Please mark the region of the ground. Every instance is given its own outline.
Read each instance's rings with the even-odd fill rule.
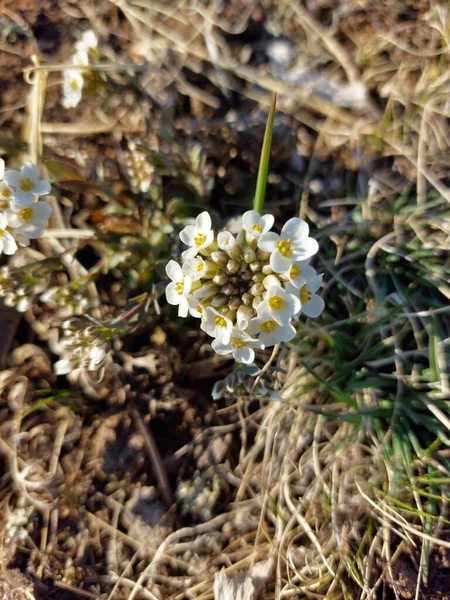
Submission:
[[[148,2],[144,0],[54,1],[3,0],[0,22],[0,150],[8,167],[36,158],[53,185],[49,235],[1,262],[11,270],[1,275],[0,342],[0,594],[2,598],[68,599],[212,598],[214,582],[222,568],[229,578],[247,577],[247,592],[255,598],[410,599],[443,600],[450,597],[448,349],[450,196],[449,174],[448,95],[450,27],[448,5],[418,0],[387,1],[223,2]],[[297,338],[273,355],[261,352],[257,364],[266,366],[257,387],[253,376],[236,373],[233,360],[213,354],[208,337],[193,319],[181,320],[163,298],[164,265],[181,250],[177,235],[186,219],[208,209],[218,227],[251,208],[268,109],[275,91],[277,100],[265,211],[274,214],[278,227],[293,215],[306,219],[321,247],[314,266],[324,274],[325,311],[319,319],[301,320]],[[70,110],[61,105],[61,77],[83,32],[93,29],[99,41],[81,103]],[[65,356],[62,340],[79,335],[96,343],[104,335],[110,342],[104,370],[55,375],[54,364]],[[26,312],[16,310],[22,297],[32,300]],[[73,318],[65,334],[60,324]]]

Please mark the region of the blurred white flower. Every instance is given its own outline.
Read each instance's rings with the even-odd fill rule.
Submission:
[[[230,336],[228,342],[217,338],[211,343],[212,347],[217,354],[223,355],[232,354],[234,359],[245,364],[249,364],[253,363],[255,356],[254,348],[262,348],[259,340],[252,338],[237,327],[233,327],[230,332]]]
[[[69,69],[63,72],[63,97],[61,103],[64,108],[73,108],[77,106],[81,100],[84,81],[81,70],[77,69]]]
[[[323,277],[323,274],[312,278],[305,282],[299,290],[289,283],[288,282],[286,290],[292,294],[297,294],[301,304],[301,309],[296,313],[298,314],[302,313],[309,317],[314,318],[318,317],[322,312],[324,310],[325,304],[323,299],[315,293],[321,285]]]
[[[47,181],[40,179],[40,172],[38,167],[29,161],[23,165],[20,171],[14,170],[7,170],[4,175],[5,182],[13,189],[14,201],[18,206],[30,206],[35,200],[35,196],[45,195],[51,193],[51,184]]]
[[[8,223],[6,215],[0,213],[0,254],[11,255],[15,253],[17,249],[17,245],[15,240],[13,236],[8,232],[6,228]]]
[[[16,205],[13,203],[7,213],[8,223],[10,227],[19,229],[18,233],[22,234],[29,239],[35,239],[40,238],[44,234],[45,228],[44,222],[50,218],[52,211],[50,204],[44,201],[39,201],[29,206]]]
[[[172,281],[168,285],[166,289],[166,297],[169,304],[178,305],[178,315],[182,317],[187,317],[189,306],[187,298],[191,289],[192,281],[188,275],[183,274],[181,266],[175,261],[171,260],[166,267],[166,272],[168,276]]]
[[[10,187],[6,182],[2,181],[0,184],[0,212],[5,212],[9,207],[14,198],[12,189]]]
[[[92,30],[86,30],[82,35],[79,41],[75,45],[77,52],[82,52],[82,51],[86,52],[90,50],[98,48],[98,40],[95,34]]]

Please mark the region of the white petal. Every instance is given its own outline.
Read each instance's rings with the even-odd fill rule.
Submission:
[[[298,218],[290,218],[285,224],[282,229],[281,233],[281,237],[285,239],[302,240],[308,237],[309,231],[309,227],[307,223],[303,220]]]
[[[246,347],[234,350],[233,355],[236,361],[241,362],[245,364],[250,364],[254,362],[255,357],[255,353],[253,349],[247,346]]]
[[[37,183],[39,181],[40,175],[39,168],[34,164],[30,162],[24,164],[21,170],[21,179],[29,179],[32,181]]]
[[[12,236],[12,235],[5,231],[4,233],[3,231],[3,239],[2,237],[3,245],[3,253],[7,255],[13,255],[17,250],[17,246],[16,242]]]
[[[321,297],[316,294],[313,294],[310,301],[302,306],[302,312],[307,316],[313,318],[318,317],[324,309],[325,305],[324,301]]]
[[[195,243],[194,239],[198,232],[197,227],[193,225],[188,225],[180,232],[179,236],[181,241],[185,244],[189,246],[193,246]]]
[[[291,314],[294,315],[300,311],[301,307],[301,305],[298,293],[294,294],[289,294],[288,292],[285,296],[285,299],[289,307]]]
[[[6,214],[9,226],[14,228],[19,227],[21,226],[22,222],[18,215],[15,211],[11,210],[8,210]]]
[[[33,206],[33,210],[34,216],[37,221],[44,221],[50,218],[52,214],[52,208],[48,202],[42,201],[37,201]]]
[[[20,172],[15,170],[6,170],[5,174],[4,175],[4,179],[9,186],[15,187],[15,188],[20,186]]]
[[[22,225],[21,230],[24,234],[24,235],[30,239],[37,239],[43,236],[45,230],[45,226],[40,223],[27,223]]]
[[[223,231],[218,234],[217,238],[217,242],[220,249],[225,251],[232,250],[237,244],[236,240],[231,233],[227,231]]]
[[[14,193],[14,203],[18,206],[31,206],[34,202],[34,197],[32,193],[30,192],[26,192],[19,190],[15,190]]]
[[[180,299],[182,298],[175,290],[175,282],[172,282],[167,285],[166,290],[166,298],[168,303],[172,305],[177,305],[180,303]]]
[[[56,362],[53,366],[54,373],[58,376],[59,375],[63,375],[68,373],[72,371],[74,367],[72,363],[66,358]]]
[[[228,343],[226,344],[219,340],[220,339],[214,339],[211,345],[213,349],[217,354],[222,355],[230,354],[233,350],[230,344]]]
[[[293,255],[296,261],[301,261],[306,260],[317,254],[319,248],[319,244],[315,239],[311,238],[306,238],[299,243],[294,245],[294,250]]]
[[[5,230],[8,224],[8,222],[7,215],[4,213],[0,213],[0,230]]]
[[[322,283],[323,278],[323,274],[321,274],[308,280],[308,289],[313,293],[317,291],[320,287]]]
[[[287,272],[290,268],[292,264],[292,259],[285,257],[280,254],[278,250],[272,252],[270,259],[270,266],[275,273],[283,273]],[[264,234],[267,235],[269,234]]]
[[[249,210],[244,213],[242,217],[242,223],[245,230],[251,232],[252,230],[252,226],[259,223],[259,222],[261,218],[260,214],[256,211],[254,210]]]
[[[268,232],[261,235],[258,240],[258,246],[262,251],[272,252],[277,249],[277,245],[280,239],[279,235],[273,232]]]
[[[83,34],[81,38],[81,41],[86,47],[91,48],[97,48],[98,44],[98,42],[97,38],[95,34],[92,30],[88,30],[83,33]]]
[[[198,248],[194,247],[192,247],[182,252],[182,258],[185,260],[191,259],[196,257],[198,253]]]
[[[211,230],[212,224],[211,218],[208,212],[204,211],[197,216],[196,221],[196,227],[200,233],[206,234],[207,233]]]
[[[31,300],[30,298],[22,297],[19,301],[15,306],[15,309],[19,312],[24,312],[28,310],[31,306]]]
[[[5,164],[4,160],[0,158],[0,180],[3,179],[5,171]]]
[[[178,316],[184,318],[187,316],[189,309],[189,305],[186,297],[181,297],[178,310]]]
[[[166,266],[166,273],[171,280],[174,281],[183,281],[183,275],[181,266],[175,261],[174,260],[170,260],[168,264]]]
[[[261,216],[261,220],[263,227],[263,229],[264,233],[269,231],[273,225],[275,220],[273,215],[269,214],[268,214]]]
[[[51,192],[51,185],[48,181],[43,180],[39,181],[38,181],[33,192],[37,195],[45,195]]]
[[[248,329],[247,330],[249,334],[253,336],[259,334],[261,330],[260,328],[261,322],[262,322],[260,318],[257,317],[250,320],[248,325]]]

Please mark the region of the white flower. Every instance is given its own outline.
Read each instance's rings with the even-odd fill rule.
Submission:
[[[7,213],[8,221],[8,226],[19,229],[18,233],[29,239],[36,239],[42,237],[45,230],[45,226],[43,222],[50,218],[52,211],[50,204],[44,201],[39,201],[29,206],[24,206],[12,204]]]
[[[201,250],[208,247],[214,241],[214,232],[211,228],[212,225],[211,218],[208,212],[205,211],[197,216],[195,224],[186,226],[180,233],[180,238],[183,243],[191,247],[183,253],[183,258],[186,259],[194,258],[198,253]]]
[[[262,216],[255,210],[250,210],[245,212],[242,218],[243,229],[252,236],[257,238],[266,233],[270,230],[274,223],[274,216],[269,214]]]
[[[10,207],[10,203],[14,200],[13,192],[6,182],[2,181],[0,184],[0,213],[5,211]]]
[[[308,237],[309,231],[309,227],[306,222],[298,218],[292,218],[285,223],[280,235],[273,232],[269,232],[262,234],[258,241],[258,247],[264,251],[271,252],[270,265],[274,272],[279,273],[284,273],[288,271],[294,262],[307,260],[317,253],[318,249],[318,244],[315,239]]]
[[[204,260],[199,256],[191,259],[187,259],[182,266],[182,270],[184,274],[190,277],[192,281],[197,281],[204,277],[205,277],[206,268],[206,264]]]
[[[166,297],[169,304],[174,305],[178,305],[178,315],[181,317],[187,317],[189,306],[187,298],[191,288],[192,282],[191,278],[188,276],[183,274],[181,266],[175,261],[171,259],[166,267],[166,272],[168,276],[172,281],[167,285],[166,292]]]
[[[203,317],[204,309],[203,305],[199,302],[198,298],[195,297],[191,295],[187,297],[188,303],[189,309],[188,307],[189,313],[190,315],[197,318],[201,318]]]
[[[210,336],[216,338],[225,344],[229,343],[232,327],[232,323],[230,319],[221,314],[212,307],[207,307],[203,313],[202,322],[200,327]]]
[[[51,192],[51,186],[49,182],[41,179],[39,169],[35,164],[29,162],[24,164],[20,171],[12,170],[5,171],[4,179],[8,185],[14,189],[14,202],[20,206],[30,206],[35,200],[34,196],[38,196],[47,194]]]
[[[73,371],[74,369],[79,367],[79,358],[71,360],[67,358],[64,358],[54,363],[53,368],[55,375],[59,376],[67,374]]]
[[[289,293],[294,294],[296,293],[301,303],[301,310],[295,315],[302,313],[309,317],[314,318],[319,316],[323,310],[325,306],[324,300],[315,293],[319,288],[322,282],[323,274],[312,278],[302,285],[303,286],[299,290],[289,283],[287,284],[286,289]]]
[[[250,335],[259,336],[260,343],[265,347],[269,347],[281,342],[287,342],[292,340],[296,334],[295,328],[288,322],[281,325],[272,319],[265,316],[254,318],[249,322],[248,331]]]
[[[254,348],[261,348],[261,343],[236,327],[232,327],[229,339],[226,343],[224,340],[216,339],[212,342],[212,347],[216,353],[221,355],[232,354],[234,359],[245,364],[249,364],[253,363],[255,356]]]
[[[87,67],[89,66],[89,58],[88,51],[85,49],[79,49],[72,57],[72,64],[76,66]],[[81,73],[83,71],[79,69],[77,71]]]
[[[13,237],[6,229],[8,223],[6,215],[0,213],[0,254],[11,255],[15,253],[17,249],[17,245]]]
[[[73,108],[77,106],[81,100],[84,81],[81,70],[77,69],[69,69],[64,71],[63,78],[63,97],[61,103],[64,108]]]
[[[4,160],[0,158],[0,180],[3,179],[5,171],[5,164]]]
[[[98,40],[95,34],[92,30],[86,30],[82,35],[80,41],[76,42],[75,47],[77,51],[87,51],[91,49],[94,49],[98,47]]]
[[[295,262],[290,268],[285,275],[288,277],[289,281],[295,288],[300,289],[303,284],[308,280],[317,275],[315,269],[308,264],[308,261],[301,261],[299,262]]]
[[[106,356],[107,347],[106,343],[100,346],[96,346],[92,347],[89,351],[89,362],[86,370],[93,371],[97,370],[104,360]]]
[[[269,287],[265,295],[264,301],[259,304],[257,308],[258,317],[275,320],[278,324],[283,325],[289,322],[292,316],[299,312],[301,307],[298,295],[298,290],[296,290],[296,294],[289,293],[279,285]]]
[[[220,249],[225,252],[230,256],[235,258],[239,256],[242,250],[238,244],[235,237],[228,231],[223,231],[218,234],[217,238],[217,242]]]

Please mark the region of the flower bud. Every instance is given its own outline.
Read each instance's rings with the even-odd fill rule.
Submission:
[[[246,378],[246,374],[244,371],[240,370],[237,373],[237,378],[238,384],[242,384]]]
[[[212,298],[211,305],[215,308],[222,307],[226,305],[228,301],[228,296],[222,293],[217,295]]]
[[[211,253],[211,260],[215,263],[220,266],[225,266],[229,260],[229,259],[228,255],[223,251],[219,250]]]
[[[248,293],[244,293],[242,296],[242,300],[245,305],[249,305],[251,304],[253,300],[253,296],[252,295]]]
[[[236,295],[238,291],[237,289],[232,283],[228,282],[228,283],[223,286],[222,285],[221,292],[224,294],[229,298],[232,296]]]
[[[245,240],[248,246],[254,250],[258,249],[257,248],[258,239],[254,236],[253,237],[250,233],[246,232],[245,235]]]
[[[262,273],[266,274],[264,275],[269,275],[273,273],[273,271],[269,264],[265,264],[262,268]]]
[[[211,256],[212,253],[218,249],[217,241],[215,239],[208,247],[200,249],[199,252],[201,255],[206,256]]]
[[[264,299],[260,296],[256,297],[254,297],[252,303],[252,307],[256,310],[259,305],[263,300]]]
[[[236,318],[237,325],[241,330],[245,330],[248,326],[249,321],[254,315],[253,309],[249,306],[242,304],[237,311]]]
[[[239,270],[240,268],[240,264],[237,260],[233,259],[229,260],[228,261],[226,267],[227,271],[232,274],[236,274]]]
[[[243,256],[244,260],[247,264],[250,263],[256,259],[256,254],[255,252],[252,248],[248,247],[244,249]]]
[[[237,296],[235,296],[231,298],[228,304],[228,306],[230,309],[231,310],[237,311],[240,306],[241,306],[242,300]]]
[[[251,271],[254,273],[258,272],[259,271],[261,267],[261,263],[258,261],[252,261],[249,266]]]
[[[218,285],[222,286],[226,284],[228,281],[228,276],[222,271],[218,273],[213,277],[213,282]]]
[[[252,280],[255,283],[257,283],[261,281],[265,278],[264,274],[262,272],[258,272],[253,275]]]
[[[242,247],[238,244],[235,238],[231,233],[227,231],[223,231],[218,234],[217,241],[220,249],[227,253],[229,257],[233,258],[237,258],[241,255],[242,251]]]
[[[215,295],[220,290],[219,286],[218,286],[212,282],[209,282],[204,284],[197,290],[192,294],[197,298],[205,298],[209,296]]]
[[[255,283],[250,289],[251,294],[255,295],[253,296],[258,296],[263,294],[266,291],[264,285],[261,283]]]
[[[244,281],[250,281],[252,277],[252,275],[251,271],[244,271],[240,274],[240,278]]]
[[[271,252],[267,252],[260,249],[258,249],[256,253],[259,260],[264,261],[268,260],[270,257]]]
[[[280,285],[280,283],[279,279],[276,275],[272,274],[267,276],[263,279],[262,283],[265,289],[267,290],[274,286]]]
[[[232,371],[225,379],[225,383],[226,387],[229,392],[233,392],[236,385],[236,376]]]
[[[205,260],[204,263],[204,272],[203,277],[208,279],[212,279],[218,272],[218,265],[214,262],[210,260]]]

